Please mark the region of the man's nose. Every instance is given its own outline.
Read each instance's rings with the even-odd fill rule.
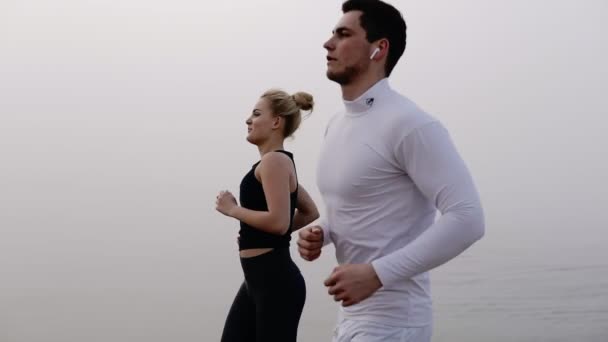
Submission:
[[[323,48],[327,49],[329,51],[334,49],[333,39],[331,38],[330,38],[323,44]]]

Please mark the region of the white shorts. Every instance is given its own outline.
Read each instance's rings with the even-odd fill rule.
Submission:
[[[432,334],[432,324],[419,327],[399,327],[368,321],[358,321],[345,319],[341,319],[335,328],[332,342],[430,342]]]

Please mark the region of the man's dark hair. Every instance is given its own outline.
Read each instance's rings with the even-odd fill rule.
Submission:
[[[401,14],[396,8],[391,5],[379,0],[348,0],[342,4],[342,12],[345,13],[357,10],[362,12],[360,19],[360,25],[366,32],[366,38],[370,43],[382,38],[386,38],[389,42],[389,49],[385,69],[386,76],[388,77],[404,52],[406,44],[406,24]]]

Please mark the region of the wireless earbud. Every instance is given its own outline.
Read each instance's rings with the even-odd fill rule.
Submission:
[[[380,49],[378,46],[372,53],[370,57],[370,60],[372,60],[375,56],[380,50]]]

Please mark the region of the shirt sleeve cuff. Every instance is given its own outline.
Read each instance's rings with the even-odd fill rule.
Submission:
[[[371,263],[383,287],[386,288],[392,287],[396,283],[402,278],[390,265],[383,257],[379,259],[375,260]]]
[[[325,218],[322,218],[320,221],[319,225],[322,229],[323,235],[323,246],[325,246],[331,243],[333,243],[332,242],[330,234],[330,228],[329,224]]]

